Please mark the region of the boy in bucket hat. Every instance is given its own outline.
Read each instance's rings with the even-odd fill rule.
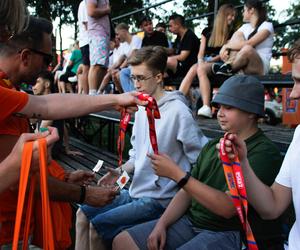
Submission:
[[[166,155],[151,155],[153,167],[157,175],[170,178],[177,182],[182,188],[173,199],[159,220],[152,221],[130,228],[116,236],[113,245],[114,249],[172,249],[241,249],[242,230],[232,200],[226,193],[228,189],[226,182],[222,165],[216,147],[220,138],[216,138],[210,141],[202,150],[193,169],[190,177],[185,173]],[[261,181],[270,186],[279,170],[281,162],[280,153],[273,143],[269,140],[257,126],[257,118],[264,115],[264,89],[260,82],[254,77],[237,75],[230,78],[224,82],[212,103],[219,107],[218,114],[218,122],[224,132],[235,133],[244,140],[247,146],[248,158],[252,168]],[[255,211],[250,206],[248,218],[259,249],[283,249],[279,220],[266,221],[261,219]]]

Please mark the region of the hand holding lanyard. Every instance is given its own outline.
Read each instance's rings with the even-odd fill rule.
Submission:
[[[249,223],[247,219],[248,211],[248,205],[246,189],[243,175],[239,159],[237,155],[236,150],[234,146],[232,146],[233,152],[235,156],[233,160],[230,160],[225,149],[225,141],[230,134],[226,133],[223,140],[221,141],[219,153],[220,153],[220,158],[222,162],[227,184],[231,195],[232,200],[236,209],[244,230],[246,234],[248,249],[251,250],[258,250],[258,248],[252,231]]]
[[[140,94],[136,97],[142,101],[148,101],[148,103],[146,107],[147,116],[149,124],[149,128],[150,140],[153,150],[155,154],[158,154],[158,150],[157,139],[155,129],[155,123],[154,119],[160,119],[160,115],[158,107],[156,100],[152,97],[146,94]],[[122,164],[122,155],[124,148],[125,135],[130,119],[130,114],[124,111],[122,111],[121,116],[117,145],[119,157],[119,166],[123,165]]]

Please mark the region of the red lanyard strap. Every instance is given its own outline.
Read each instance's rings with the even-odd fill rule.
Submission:
[[[219,151],[227,184],[231,195],[232,200],[236,209],[240,220],[244,230],[246,234],[248,249],[253,250],[258,250],[258,248],[252,231],[249,223],[247,219],[248,211],[248,205],[246,189],[243,175],[239,159],[236,153],[236,149],[232,146],[233,151],[235,154],[234,160],[230,160],[225,149],[225,141],[228,135],[229,134],[224,134],[224,140],[221,141],[220,149]]]
[[[153,119],[160,119],[160,115],[158,107],[156,100],[152,97],[146,94],[140,94],[136,97],[140,100],[144,101],[148,101],[146,108],[147,115],[149,126],[150,141],[154,152],[156,154],[158,154],[158,147],[156,134],[155,125],[155,120]],[[126,132],[130,119],[130,114],[124,111],[122,111],[119,129],[119,134],[117,144],[118,151],[119,157],[119,167],[122,163],[122,154],[124,149],[125,137]]]

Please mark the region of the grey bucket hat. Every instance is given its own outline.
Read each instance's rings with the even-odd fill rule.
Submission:
[[[224,82],[215,96],[212,101],[212,105],[221,104],[231,106],[250,113],[254,113],[260,116],[264,116],[264,88],[258,79],[252,76],[242,75],[236,75],[231,77]]]

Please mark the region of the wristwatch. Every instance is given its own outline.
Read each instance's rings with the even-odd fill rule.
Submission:
[[[180,187],[178,188],[183,188],[188,181],[191,175],[190,172],[186,172],[186,175],[176,184]]]

